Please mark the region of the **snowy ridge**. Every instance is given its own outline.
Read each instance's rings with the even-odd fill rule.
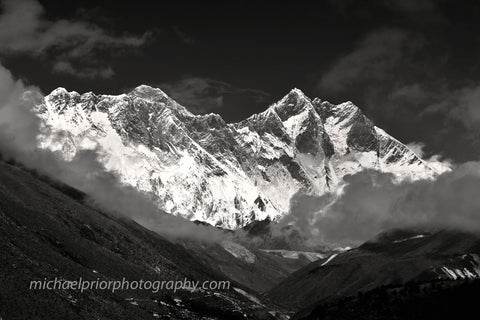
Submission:
[[[480,279],[480,258],[478,254],[469,253],[461,256],[456,259],[452,259],[449,265],[441,266],[439,274],[440,274],[439,278],[447,278],[452,280],[473,279]]]
[[[260,251],[281,256],[281,257],[289,259],[299,259],[303,257],[307,259],[311,262],[316,261],[316,260],[325,258],[325,254],[316,252],[302,251],[289,250],[277,249],[260,249]]]
[[[336,254],[332,254],[328,259],[323,262],[320,266],[324,266],[328,264],[331,261],[337,256],[338,256],[337,252]]]
[[[61,152],[65,159],[71,159],[82,149],[98,149],[106,169],[117,173],[121,181],[151,195],[159,207],[170,213],[232,229],[241,227],[255,220],[277,219],[288,212],[291,197],[300,190],[318,195],[339,190],[344,176],[369,168],[393,173],[398,180],[433,178],[440,171],[431,167],[403,144],[372,124],[352,102],[335,105],[318,99],[310,100],[300,89],[294,89],[279,101],[262,112],[238,123],[227,124],[218,114],[194,115],[159,89],[143,85],[128,93],[119,95],[96,95],[90,92],[83,94],[61,88],[55,89],[35,108],[43,123],[43,132],[39,139],[41,147]]]

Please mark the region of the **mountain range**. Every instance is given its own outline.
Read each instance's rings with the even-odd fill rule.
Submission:
[[[140,86],[124,95],[81,94],[60,88],[35,100],[34,110],[41,123],[38,147],[53,151],[67,162],[86,150],[94,150],[102,165],[125,185],[150,197],[158,208],[158,217],[182,216],[192,233],[199,227],[216,234],[215,239],[181,236],[152,229],[143,223],[92,201],[92,196],[16,162],[0,158],[0,270],[0,316],[7,318],[135,319],[154,318],[179,319],[332,319],[348,318],[357,313],[369,318],[373,309],[381,320],[387,312],[378,302],[389,298],[397,315],[405,304],[416,307],[434,294],[449,299],[454,291],[466,296],[478,285],[457,288],[458,284],[480,278],[480,235],[454,230],[389,230],[355,248],[310,247],[302,233],[293,226],[275,222],[289,213],[291,199],[300,193],[311,195],[342,195],[345,176],[369,169],[390,173],[396,181],[432,179],[449,168],[422,159],[412,150],[376,126],[351,102],[335,105],[317,98],[312,100],[296,88],[262,112],[237,123],[227,123],[217,114],[195,115],[157,88]],[[93,279],[181,279],[230,281],[230,290],[206,290],[156,293],[132,291],[106,292],[92,290],[86,293],[65,290],[37,291],[28,290],[28,280],[57,277]]]
[[[36,103],[35,111],[42,121],[42,133],[39,138],[39,147],[59,152],[65,160],[71,159],[81,150],[96,149],[105,168],[117,174],[122,182],[150,195],[158,207],[174,215],[228,229],[238,229],[255,221],[279,219],[288,213],[291,199],[297,193],[316,195],[341,192],[343,177],[368,168],[391,173],[398,179],[428,179],[447,169],[424,161],[409,148],[376,126],[351,101],[335,105],[317,98],[311,100],[300,89],[293,89],[285,96],[262,112],[237,123],[227,123],[217,114],[194,115],[159,89],[142,85],[125,94],[117,95],[97,95],[91,92],[82,94],[62,88],[56,89]]]
[[[257,319],[351,319],[390,319],[392,312],[400,319],[444,319],[452,310],[441,313],[435,307],[438,302],[459,307],[464,314],[476,307],[472,301],[478,292],[480,272],[480,235],[450,230],[431,232],[419,230],[390,230],[354,249],[321,253],[274,249],[260,249],[235,241],[235,237],[221,243],[202,242],[197,240],[173,240],[143,227],[132,220],[95,208],[84,193],[15,163],[0,161],[0,281],[0,318],[5,319]],[[130,280],[147,280],[188,279],[198,281],[230,281],[229,290],[163,291],[156,293],[145,290],[120,290],[113,292],[102,290],[29,290],[29,282],[33,280],[52,279],[56,277],[68,279],[105,280],[118,280],[124,277]],[[254,235],[264,232],[270,222],[265,220],[246,226],[245,231]],[[224,230],[225,235],[231,235],[232,231]]]

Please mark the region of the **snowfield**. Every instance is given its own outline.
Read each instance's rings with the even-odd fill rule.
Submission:
[[[55,89],[35,107],[42,122],[42,133],[39,139],[40,147],[59,152],[69,161],[81,150],[96,150],[105,168],[117,175],[122,182],[150,195],[160,208],[172,214],[230,229],[237,229],[255,220],[278,219],[289,212],[290,198],[299,191],[316,195],[341,191],[344,176],[369,168],[393,173],[397,179],[429,179],[446,169],[429,165],[403,144],[372,124],[352,102],[335,105],[317,98],[312,101],[298,89],[294,89],[279,101],[262,112],[238,123],[227,123],[217,114],[194,115],[158,89],[142,85],[126,94],[116,96],[69,92],[63,88]]]

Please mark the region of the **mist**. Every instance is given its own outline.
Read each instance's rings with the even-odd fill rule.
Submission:
[[[395,228],[421,228],[430,230],[447,229],[457,229],[473,232],[480,232],[480,162],[470,162],[459,165],[440,175],[434,180],[405,181],[398,183],[391,174],[368,170],[344,177],[346,184],[341,195],[328,194],[318,197],[299,192],[292,199],[289,213],[273,228],[273,232],[285,233],[284,225],[292,225],[312,246],[323,245],[355,245],[371,239],[383,231]],[[222,241],[229,236],[216,228],[195,224],[182,218],[170,215],[159,209],[149,197],[130,186],[122,184],[115,174],[106,170],[99,160],[98,150],[79,151],[71,161],[66,161],[57,153],[37,147],[37,137],[44,129],[32,108],[44,97],[38,88],[24,85],[21,81],[15,79],[9,71],[0,65],[0,152],[4,158],[16,160],[24,165],[85,192],[89,197],[88,201],[103,210],[132,219],[147,228],[171,239],[189,239],[203,241]]]
[[[15,79],[9,71],[0,64],[0,154],[7,159],[13,159],[29,168],[51,177],[85,192],[89,196],[87,200],[98,208],[114,214],[130,218],[143,226],[172,240],[182,239],[215,242],[223,240],[226,236],[223,232],[213,227],[195,224],[182,218],[170,215],[160,210],[146,194],[141,193],[132,187],[122,184],[115,174],[106,170],[99,160],[99,153],[95,150],[85,150],[77,153],[71,161],[64,161],[60,154],[37,147],[37,137],[42,131],[48,129],[42,127],[39,119],[34,112],[34,105],[44,97],[39,89],[33,86],[25,86],[22,81]]]
[[[291,202],[290,214],[281,221],[280,225],[292,225],[308,238],[311,244],[348,245],[356,245],[373,238],[381,232],[397,228],[411,228],[432,231],[443,229],[450,229],[471,232],[480,232],[480,198],[477,194],[480,190],[480,162],[469,162],[458,166],[432,180],[406,181],[400,183],[396,182],[392,174],[369,170],[345,177],[346,186],[340,196],[326,195],[319,197],[299,193],[294,196]]]

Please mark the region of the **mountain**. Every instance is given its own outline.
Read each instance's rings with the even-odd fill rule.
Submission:
[[[285,280],[268,292],[268,296],[278,302],[294,308],[304,308],[316,303],[342,297],[354,296],[360,292],[366,292],[383,286],[400,285],[414,281],[455,280],[480,279],[480,235],[455,231],[444,230],[433,233],[415,232],[403,230],[394,230],[380,235],[377,239],[367,242],[359,247],[345,252],[332,254],[327,258],[316,261],[293,273]]]
[[[217,114],[194,115],[159,89],[143,85],[128,93],[115,96],[70,92],[63,88],[55,89],[36,105],[36,111],[43,123],[42,134],[39,138],[39,146],[60,152],[65,159],[70,159],[81,149],[97,149],[106,168],[118,174],[122,182],[149,194],[159,207],[170,213],[228,229],[238,229],[254,221],[269,218],[276,220],[288,212],[291,197],[299,191],[317,195],[340,190],[343,176],[369,168],[392,173],[399,179],[421,179],[434,177],[441,169],[429,165],[403,144],[376,126],[351,102],[335,105],[317,98],[312,100],[296,88],[263,112],[237,123],[227,123]]]
[[[255,293],[262,294],[270,290],[288,277],[293,272],[307,265],[312,262],[325,257],[326,254],[322,253],[307,251],[285,250],[273,250],[261,249],[235,241],[226,240],[219,244],[208,244],[189,241],[185,245],[190,254],[200,263],[241,284]]]
[[[414,313],[427,305],[429,311],[420,318],[428,318],[429,313],[435,314],[435,303],[439,301],[453,302],[461,308],[478,290],[478,284],[457,289],[447,280],[460,282],[478,278],[480,274],[480,235],[454,231],[440,231],[433,234],[400,230],[385,233],[355,249],[324,254],[289,250],[260,250],[229,241],[218,243],[206,243],[186,240],[174,242],[142,227],[129,219],[116,216],[92,207],[82,192],[21,167],[0,161],[0,284],[0,316],[4,319],[140,319],[286,319],[292,310],[300,309],[294,319],[347,319],[356,314],[360,320],[374,314],[383,320],[387,312],[406,316],[398,319],[412,319],[411,313],[405,311],[405,307]],[[114,292],[99,290],[29,290],[30,280],[55,279],[116,280],[124,277],[130,280],[159,280],[230,281],[231,287],[227,290],[170,291],[166,289],[156,293],[145,290],[121,290]],[[255,235],[268,233],[268,220],[247,226],[244,230]],[[259,293],[270,288],[266,296]]]
[[[84,203],[85,195],[79,191],[30,171],[0,161],[0,319],[230,319],[284,319],[284,310],[242,284],[231,279],[217,269],[213,269],[191,253],[194,249],[200,256],[202,251],[200,242],[195,248],[188,247],[180,242],[174,242],[142,227],[131,220],[100,211]],[[83,279],[89,281],[101,280],[112,281],[127,279],[131,281],[182,281],[186,278],[192,281],[230,281],[230,288],[214,290],[161,290],[157,293],[147,290],[121,290],[115,291],[90,289],[85,291],[60,289],[54,290],[30,290],[30,281],[56,278],[68,280]],[[228,260],[229,253],[219,247],[216,254],[224,253],[224,260]],[[228,263],[233,264],[236,260],[233,256]],[[213,254],[211,244],[207,249]]]

